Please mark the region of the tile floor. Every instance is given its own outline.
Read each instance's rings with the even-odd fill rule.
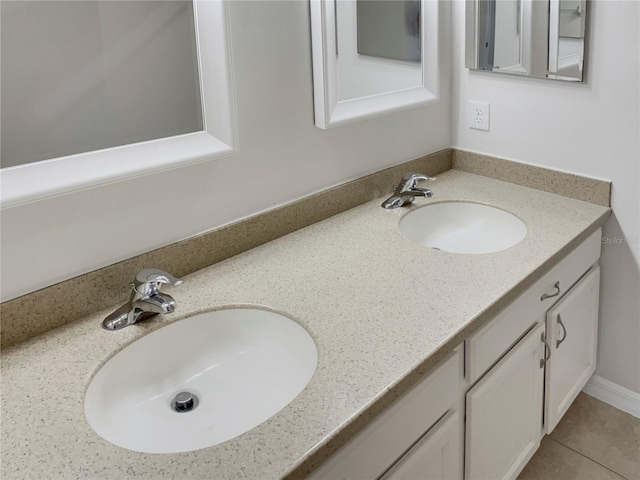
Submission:
[[[640,419],[612,407],[588,395],[581,393],[551,435],[545,436],[539,449],[520,475],[517,480],[640,480]]]

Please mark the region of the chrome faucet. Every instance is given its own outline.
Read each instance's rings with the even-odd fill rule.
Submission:
[[[175,310],[176,302],[171,296],[160,293],[160,289],[163,284],[178,285],[183,281],[159,269],[144,269],[137,273],[134,282],[130,284],[132,290],[129,301],[124,305],[104,319],[102,325],[104,329],[114,331],[134,324],[140,320],[156,314],[171,313]]]
[[[420,173],[408,173],[403,175],[402,180],[395,190],[394,194],[382,203],[382,207],[386,209],[394,209],[412,203],[417,196],[430,197],[434,194],[431,190],[424,188],[420,188],[416,186],[419,180],[435,180],[435,177],[431,177]]]

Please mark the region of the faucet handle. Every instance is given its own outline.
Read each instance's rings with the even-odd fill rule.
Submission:
[[[423,180],[427,180],[432,181],[437,179],[435,177],[431,177],[427,175],[419,173],[407,173],[403,175],[402,180],[406,187],[410,189],[415,188],[418,181]]]
[[[144,269],[138,272],[135,280],[137,285],[141,285],[149,282],[174,285],[179,285],[183,281],[177,278],[170,274],[160,269],[151,268],[149,269]]]
[[[131,285],[133,290],[139,294],[156,294],[159,290],[162,284],[177,285],[181,284],[182,280],[177,278],[163,270],[151,268],[149,269],[143,269],[136,274],[135,280]]]

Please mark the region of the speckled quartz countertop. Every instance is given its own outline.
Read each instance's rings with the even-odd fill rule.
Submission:
[[[310,459],[320,460],[362,423],[426,371],[596,229],[610,216],[608,208],[451,169],[430,185],[435,194],[430,200],[418,199],[412,207],[386,211],[379,206],[382,199],[372,201],[185,277],[183,285],[166,290],[179,302],[175,313],[152,319],[114,333],[99,328],[101,320],[110,311],[102,311],[2,351],[2,478],[273,478],[302,476]],[[149,331],[193,314],[234,305],[258,305],[280,312],[303,325],[314,338],[318,351],[318,367],[306,389],[283,410],[251,431],[217,446],[180,454],[142,454],[114,446],[97,435],[85,421],[83,409],[84,393],[93,375],[112,355]],[[401,217],[424,204],[453,200],[483,203],[508,210],[526,223],[529,235],[515,247],[493,254],[465,255],[442,252],[413,243],[402,236],[397,226]]]

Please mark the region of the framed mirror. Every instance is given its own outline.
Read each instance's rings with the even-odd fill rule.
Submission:
[[[471,69],[576,82],[583,81],[585,51],[587,12],[588,0],[466,0],[466,67]]]
[[[438,2],[431,0],[310,0],[312,41],[315,125],[325,129],[435,102],[438,98]]]
[[[70,2],[60,1],[3,1],[0,7],[2,52],[1,131],[0,208],[7,208],[79,190],[234,154],[238,150],[226,0],[186,0],[162,2],[135,1],[119,2],[86,0]]]

